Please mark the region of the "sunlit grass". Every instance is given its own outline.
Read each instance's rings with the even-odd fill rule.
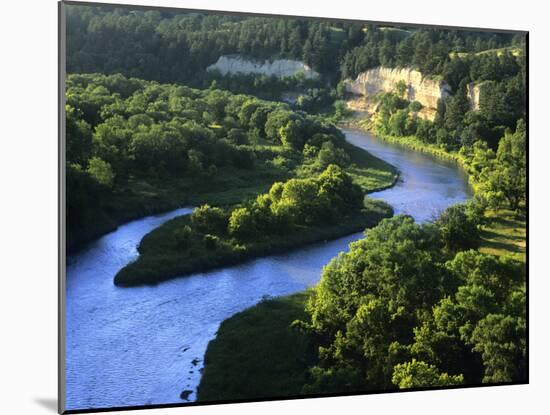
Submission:
[[[508,255],[520,261],[525,263],[526,259],[526,225],[525,218],[519,217],[514,213],[508,210],[498,210],[496,211],[487,211],[486,216],[488,222],[484,227],[482,233],[482,243],[480,249],[481,252],[497,255]]]

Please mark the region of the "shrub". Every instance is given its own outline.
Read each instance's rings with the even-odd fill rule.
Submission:
[[[195,209],[195,210],[191,215],[191,222],[194,228],[203,233],[218,233],[220,234],[225,232],[227,225],[227,214],[222,209],[206,204]]]

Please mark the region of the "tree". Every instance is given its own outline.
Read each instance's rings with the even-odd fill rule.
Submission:
[[[236,236],[241,239],[246,239],[255,236],[257,233],[256,221],[254,215],[248,208],[243,207],[233,210],[229,219],[228,230],[230,235]]]
[[[452,205],[444,211],[437,220],[437,224],[440,230],[442,238],[448,250],[454,252],[478,247],[480,242],[480,234],[478,226],[480,225],[480,218],[474,215],[474,213],[470,210],[466,204]]]
[[[408,85],[407,84],[404,80],[399,80],[395,85],[395,91],[397,95],[401,98],[406,98],[405,95],[408,89]]]
[[[521,204],[525,202],[527,189],[526,148],[526,136],[525,123],[521,120],[519,120],[515,133],[507,133],[500,141],[496,156],[495,170],[489,174],[489,188],[492,193],[493,198],[497,203],[501,200],[505,200],[512,210],[518,211]]]
[[[365,383],[362,387],[381,388],[390,387],[393,366],[406,357],[406,348],[402,345],[412,341],[413,331],[423,310],[428,311],[448,289],[446,273],[438,264],[440,244],[437,231],[432,225],[418,226],[409,216],[398,216],[385,220],[367,232],[365,238],[351,245],[349,252],[341,254],[324,268],[321,279],[306,309],[311,316],[311,329],[324,340],[320,356],[321,375],[325,377],[331,372],[337,373],[338,367],[351,367],[361,372]]]
[[[66,111],[66,159],[68,163],[77,164],[82,166],[86,166],[92,151],[92,130],[90,125],[86,121],[79,119],[79,115],[74,108],[67,106]]]
[[[279,128],[279,136],[281,141],[284,146],[298,150],[302,150],[305,139],[303,132],[303,122],[299,119],[291,119],[283,126]]]
[[[319,188],[318,195],[321,199],[327,197],[329,206],[335,211],[335,216],[346,214],[348,212],[353,212],[362,208],[364,195],[360,187],[354,183],[351,177],[338,165],[332,164],[327,167],[318,177]]]
[[[291,120],[295,117],[291,111],[282,109],[278,109],[269,113],[265,125],[265,130],[266,138],[272,141],[277,143],[281,142],[280,132],[282,127],[283,127]]]
[[[465,114],[470,109],[467,97],[467,86],[466,82],[461,82],[454,96],[450,98],[446,101],[445,122],[445,127],[449,130],[455,130],[462,126]]]
[[[396,136],[403,136],[407,135],[408,131],[407,126],[407,122],[409,118],[407,110],[402,109],[397,111],[391,115],[388,123],[390,134]]]
[[[99,183],[107,187],[112,187],[114,182],[115,175],[110,164],[97,157],[92,157],[89,161],[87,171],[87,173],[95,179]]]
[[[228,218],[226,213],[221,208],[215,207],[205,204],[195,209],[191,215],[191,222],[194,228],[202,233],[223,234],[227,228]]]
[[[227,138],[233,143],[239,145],[248,144],[248,138],[244,130],[236,128],[232,128],[228,133]]]
[[[478,323],[472,335],[473,350],[481,354],[485,370],[484,383],[527,381],[526,355],[526,319],[522,316],[511,317],[513,316],[498,314],[489,314]]]
[[[320,149],[317,154],[317,162],[320,169],[324,170],[331,164],[343,167],[347,166],[350,162],[350,158],[344,149],[338,148],[330,141],[324,141]]]
[[[442,373],[434,366],[412,358],[412,361],[396,365],[393,370],[392,382],[401,389],[450,386],[463,384],[465,378],[461,375],[450,375],[446,373]]]
[[[276,216],[287,218],[288,223],[293,224],[310,224],[315,223],[318,218],[321,211],[318,205],[321,201],[317,198],[319,187],[314,179],[290,179],[284,185],[282,190],[280,199],[273,205],[273,210]]]

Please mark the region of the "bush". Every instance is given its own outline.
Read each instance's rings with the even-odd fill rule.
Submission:
[[[220,239],[216,236],[211,234],[208,234],[204,235],[203,240],[205,244],[205,246],[208,250],[212,250],[216,249],[219,244]]]
[[[248,144],[248,137],[243,129],[233,128],[228,132],[227,136],[228,140],[232,142],[233,144],[240,145]]]
[[[216,233],[221,234],[225,232],[227,225],[227,215],[221,208],[213,207],[207,204],[206,204],[195,209],[191,216],[191,222],[194,228],[203,233]]]
[[[256,233],[256,224],[254,216],[250,210],[246,208],[236,208],[232,213],[229,219],[229,223],[228,228],[229,234],[236,236],[238,238],[245,239],[252,236]]]
[[[193,231],[189,225],[185,225],[183,228],[179,228],[174,231],[174,236],[176,243],[177,248],[184,250],[188,248],[190,245],[190,243]]]
[[[447,249],[453,252],[477,248],[480,242],[480,233],[478,228],[479,220],[474,210],[469,210],[467,204],[460,204],[451,206],[443,212],[437,222],[444,243]]]
[[[350,161],[350,157],[343,149],[335,147],[335,145],[330,141],[325,141],[322,145],[317,155],[317,162],[321,170],[325,169],[332,164],[344,167],[348,165]]]
[[[115,175],[112,168],[110,164],[97,157],[94,157],[89,160],[89,162],[87,170],[88,174],[92,177],[99,183],[107,187],[112,187],[114,182]]]

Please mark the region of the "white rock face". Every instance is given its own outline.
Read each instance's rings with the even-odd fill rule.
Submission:
[[[396,85],[399,81],[403,81],[407,84],[407,89],[404,97],[410,101],[418,101],[427,109],[436,110],[438,101],[440,98],[444,99],[449,96],[451,90],[448,84],[444,82],[423,77],[422,73],[416,70],[404,68],[394,68],[378,67],[359,74],[355,80],[345,80],[346,91],[350,92],[357,95],[362,95],[366,97],[373,96],[380,92],[389,92],[394,91]]]
[[[473,82],[468,84],[467,89],[467,95],[470,106],[470,109],[475,110],[479,110],[479,103],[481,91],[481,85],[477,84],[474,84]]]
[[[218,70],[222,75],[233,74],[264,74],[268,76],[275,76],[280,78],[289,77],[301,72],[309,79],[319,78],[319,74],[303,62],[299,61],[284,59],[280,59],[272,61],[255,61],[244,58],[238,55],[225,55],[220,57],[216,63],[207,67],[207,71],[211,71]]]

